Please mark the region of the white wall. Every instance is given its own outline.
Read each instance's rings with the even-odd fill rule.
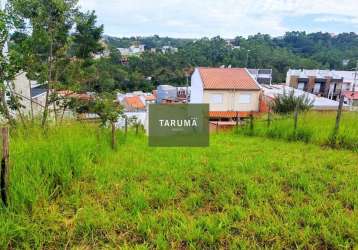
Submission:
[[[203,93],[204,95],[203,87],[203,83],[201,78],[200,73],[198,68],[196,68],[191,78],[191,94],[190,103],[203,103]]]
[[[256,112],[259,111],[259,101],[260,91],[245,91],[223,90],[205,90],[204,93],[203,103],[210,103],[210,111],[233,111],[248,112],[252,111]],[[222,95],[222,103],[212,103],[212,96],[216,95]],[[250,103],[240,103],[240,96],[247,96],[250,95]]]

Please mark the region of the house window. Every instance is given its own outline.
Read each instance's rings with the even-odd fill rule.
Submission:
[[[222,104],[223,102],[223,95],[221,94],[213,94],[211,95],[211,99],[210,103],[213,104]]]
[[[302,90],[304,89],[305,83],[298,83],[298,85],[297,89]]]
[[[320,92],[321,84],[320,83],[316,83],[314,86],[314,88],[313,92],[315,93],[319,93]]]
[[[239,99],[239,104],[250,104],[251,102],[251,94],[240,94]]]

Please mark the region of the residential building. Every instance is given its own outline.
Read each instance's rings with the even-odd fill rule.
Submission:
[[[178,48],[171,46],[163,46],[162,49],[162,53],[174,53],[178,52]]]
[[[230,121],[239,118],[247,117],[251,114],[259,112],[260,96],[260,86],[254,77],[250,74],[248,70],[244,68],[205,68],[201,67],[195,69],[191,79],[191,98],[190,103],[209,103],[210,119],[213,120]]]
[[[345,99],[345,101],[348,105],[356,107],[358,107],[358,91],[352,92],[354,91],[348,91],[343,94]]]
[[[122,104],[123,103],[126,112],[134,112],[145,111],[146,109],[145,101],[143,97],[142,99],[142,96],[138,96],[134,95],[135,96],[128,96],[124,97]]]
[[[249,73],[254,77],[259,84],[272,84],[272,69],[248,69]]]
[[[145,49],[145,45],[133,45],[128,48],[117,48],[121,54],[121,55],[125,57],[130,56],[140,55],[140,54],[144,53]]]
[[[288,86],[321,96],[336,100],[338,99],[341,92],[347,91],[351,91],[354,87],[356,79],[356,75],[354,71],[316,70],[297,70],[291,69],[287,72],[286,85]]]
[[[46,96],[47,86],[45,85],[39,85],[36,81],[32,81],[28,79],[25,72],[21,72],[14,79],[11,84],[9,83],[7,87],[13,94],[19,97],[21,105],[23,106],[22,110],[21,110],[23,114],[28,115],[38,115],[42,112],[45,105],[46,100]]]
[[[266,107],[264,109],[268,110],[269,104],[272,100],[274,100],[277,96],[290,93],[293,91],[296,97],[305,95],[311,101],[313,106],[312,109],[315,110],[322,111],[337,110],[339,105],[338,101],[333,100],[310,93],[284,85],[267,85],[263,84],[265,85],[261,85],[262,93],[263,93],[262,102]],[[347,105],[343,105],[347,108],[349,106]]]
[[[169,85],[159,85],[155,93],[156,97],[156,103],[187,103],[190,98],[190,87],[176,87]]]

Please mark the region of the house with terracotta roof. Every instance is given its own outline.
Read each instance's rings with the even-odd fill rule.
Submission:
[[[253,76],[249,72],[246,68],[209,68],[199,67],[201,68],[196,68],[191,78],[191,98],[190,103],[209,103],[210,119],[213,120],[235,120],[238,118],[248,117],[250,114],[259,112],[260,104],[260,97],[261,91],[260,86]]]
[[[128,96],[124,97],[123,102],[124,106],[126,111],[131,112],[145,111],[146,109],[144,97],[143,99],[139,96],[133,95],[135,96]]]
[[[358,106],[358,91],[348,91],[343,93],[345,100],[346,103],[351,106]]]

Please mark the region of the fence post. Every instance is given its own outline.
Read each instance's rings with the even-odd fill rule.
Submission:
[[[294,111],[294,131],[296,132],[298,124],[298,119],[299,107],[299,103],[297,103]]]
[[[253,122],[254,118],[252,113],[251,112],[249,118],[250,116],[250,131],[253,132],[254,128],[254,120]]]
[[[238,133],[239,121],[239,112],[236,112],[236,133]]]
[[[128,129],[128,118],[129,117],[125,116],[125,135],[127,135]]]
[[[113,122],[111,122],[112,129],[111,138],[111,143],[112,149],[115,149],[116,143],[115,132],[116,128],[115,127],[115,123]]]
[[[342,94],[340,94],[339,106],[338,107],[336,119],[335,126],[333,133],[333,136],[334,142],[336,141],[336,137],[337,137],[339,131],[340,123],[342,112],[344,102],[344,98]]]
[[[267,116],[267,123],[268,129],[270,127],[271,123],[271,111],[269,108]]]
[[[7,206],[8,204],[8,198],[9,178],[9,150],[9,128],[7,127],[3,127],[2,130],[2,150],[1,171],[1,179],[0,183],[1,191],[1,198],[4,205]]]

